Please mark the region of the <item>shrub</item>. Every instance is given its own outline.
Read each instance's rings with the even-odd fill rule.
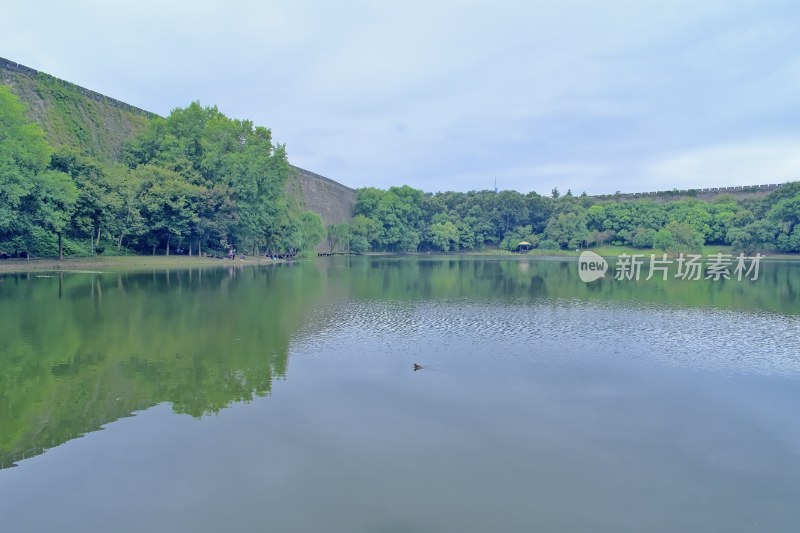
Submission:
[[[540,242],[538,248],[548,250],[556,250],[560,249],[560,245],[556,241],[549,239],[545,239]]]

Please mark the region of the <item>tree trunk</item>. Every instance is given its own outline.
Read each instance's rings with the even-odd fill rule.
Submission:
[[[170,254],[170,239],[171,235],[169,232],[166,244],[166,256],[169,256]]]
[[[63,250],[62,235],[60,231],[58,234],[57,232],[58,240],[58,249],[59,261],[63,261]]]
[[[101,231],[101,227],[99,223],[98,225],[97,234],[95,245],[95,249],[100,243]]]

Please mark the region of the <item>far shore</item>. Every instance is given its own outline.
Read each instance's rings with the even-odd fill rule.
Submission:
[[[59,271],[140,270],[201,268],[282,264],[289,261],[259,256],[233,260],[227,259],[177,255],[166,256],[134,255],[136,256],[69,257],[61,261],[53,258],[17,259],[0,260],[0,272]],[[390,257],[403,256],[414,257],[464,257],[506,259],[551,260],[562,261],[577,258],[583,250],[533,250],[527,253],[516,253],[493,249],[480,251],[446,252],[422,252],[402,254],[374,252],[367,252],[365,256]],[[647,258],[653,250],[644,250],[627,247],[607,246],[588,249],[607,259],[613,259],[620,254],[644,254]],[[800,255],[771,252],[761,252],[765,260],[785,260],[796,261],[800,259]],[[706,255],[720,253],[737,255],[728,246],[707,246],[699,253]]]
[[[285,260],[273,260],[266,257],[251,257],[233,260],[191,256],[140,256],[69,257],[61,261],[52,258],[18,259],[12,259],[0,260],[0,272],[53,271],[117,270],[193,268],[250,265],[269,265],[285,263]]]

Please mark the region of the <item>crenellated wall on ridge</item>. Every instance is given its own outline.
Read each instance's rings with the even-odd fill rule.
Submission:
[[[657,202],[666,202],[688,198],[695,198],[708,201],[723,195],[731,195],[738,200],[749,198],[760,198],[781,188],[784,184],[765,184],[761,185],[721,187],[679,190],[660,191],[639,193],[619,193],[603,195],[593,195],[593,197],[602,200],[617,200],[624,201],[628,200],[651,199]]]

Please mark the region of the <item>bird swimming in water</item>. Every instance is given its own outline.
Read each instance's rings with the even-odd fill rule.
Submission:
[[[416,371],[420,370],[424,368],[423,365],[416,363],[414,363],[413,366],[413,370]]]

